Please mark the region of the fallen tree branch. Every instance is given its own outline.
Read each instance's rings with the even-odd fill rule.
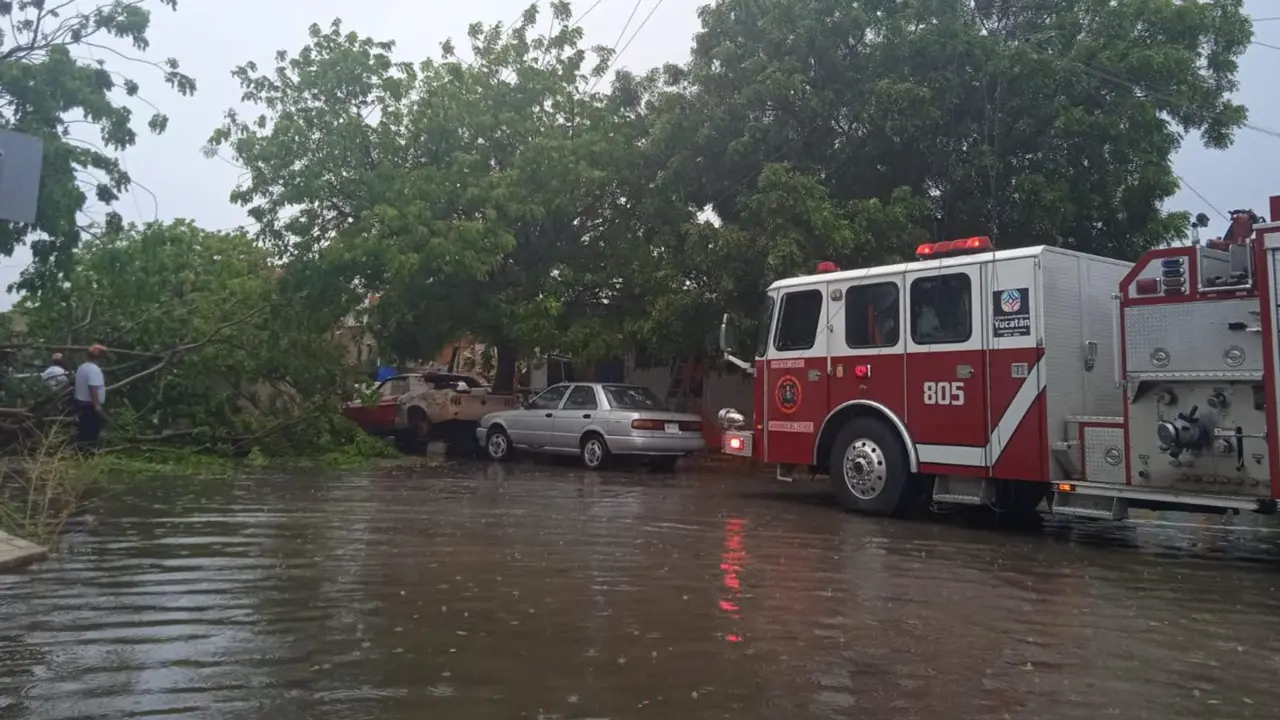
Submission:
[[[52,352],[88,352],[92,346],[78,345],[68,345],[37,343],[12,343],[8,344],[0,344],[0,351],[41,350]],[[161,358],[165,353],[161,352],[140,351],[124,349],[108,349],[111,354],[148,358]]]

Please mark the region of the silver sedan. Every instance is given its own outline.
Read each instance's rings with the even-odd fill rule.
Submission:
[[[611,457],[620,455],[648,457],[657,468],[672,469],[681,457],[706,450],[701,418],[693,414],[671,412],[653,392],[642,386],[602,383],[568,383],[552,386],[518,409],[490,413],[480,420],[477,438],[493,461],[506,461],[518,450],[565,455],[578,455],[586,468],[599,469],[607,465]]]

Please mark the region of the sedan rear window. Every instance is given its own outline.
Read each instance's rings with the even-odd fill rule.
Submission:
[[[394,397],[398,397],[409,392],[410,388],[410,381],[408,377],[391,378],[384,382],[379,391],[380,396],[385,398]]]
[[[646,387],[640,386],[612,385],[604,385],[603,389],[612,408],[623,410],[645,410],[666,411],[667,407],[659,397]]]

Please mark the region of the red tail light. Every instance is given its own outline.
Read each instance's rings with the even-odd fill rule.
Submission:
[[[674,422],[661,420],[643,419],[632,420],[631,427],[637,430],[665,431],[668,424],[673,424],[678,425],[679,430],[683,432],[700,432],[702,428],[702,423],[698,421],[684,421]]]
[[[1135,294],[1140,295],[1152,295],[1159,294],[1160,290],[1160,280],[1157,278],[1140,278],[1134,283]]]

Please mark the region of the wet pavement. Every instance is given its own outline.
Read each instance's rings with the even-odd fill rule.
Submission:
[[[352,475],[153,483],[113,496],[73,533],[61,554],[24,573],[0,576],[0,718],[189,717],[214,718],[876,718],[1199,719],[1275,717],[1280,695],[1280,533],[1183,518],[1180,524],[1051,524],[1034,531],[991,530],[950,522],[885,521],[843,514],[827,503],[819,485],[782,486],[757,478],[670,476],[451,463],[432,469]]]

